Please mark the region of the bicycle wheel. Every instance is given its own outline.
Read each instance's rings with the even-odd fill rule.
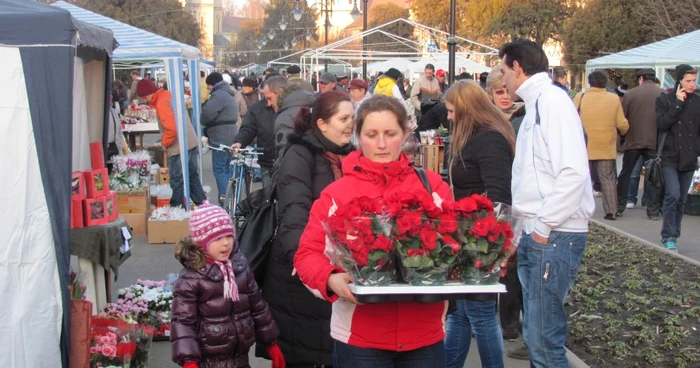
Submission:
[[[237,184],[237,180],[231,179],[228,184],[224,201],[224,209],[229,215],[233,220],[235,213],[235,207],[236,203],[235,201],[237,189],[236,190]]]

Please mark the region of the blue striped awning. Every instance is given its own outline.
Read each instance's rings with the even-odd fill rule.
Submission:
[[[81,8],[63,1],[59,1],[50,5],[59,7],[70,12],[73,17],[81,21],[102,27],[111,30],[119,44],[118,48],[114,52],[113,57],[115,61],[136,60],[159,59],[171,57],[181,57],[185,59],[200,59],[200,51],[196,48],[138,28]]]

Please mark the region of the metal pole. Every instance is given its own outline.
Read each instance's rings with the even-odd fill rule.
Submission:
[[[367,82],[367,62],[366,58],[367,54],[367,37],[366,33],[363,37],[363,52],[362,71],[363,79]],[[367,31],[368,13],[368,0],[363,0],[363,33]]]
[[[329,16],[328,1],[330,0],[326,0],[325,3],[325,25],[324,23],[325,31],[325,41],[324,43],[326,47],[328,44],[329,21]],[[325,58],[324,65],[324,72],[327,73],[328,71],[328,58]]]
[[[456,0],[450,0],[450,33],[447,44],[448,44],[448,50],[449,56],[448,67],[449,77],[448,82],[451,86],[455,78],[455,64],[456,64],[455,60],[456,46],[457,42],[455,37],[456,19]]]

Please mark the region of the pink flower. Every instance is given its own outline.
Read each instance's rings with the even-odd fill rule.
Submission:
[[[106,345],[102,347],[102,351],[101,351],[103,355],[110,358],[114,358],[116,355],[116,348],[113,346],[110,345]]]
[[[105,335],[101,336],[100,336],[98,340],[99,344],[104,345],[106,345],[110,343],[111,341],[110,337]]]
[[[128,293],[124,296],[128,299],[133,299],[134,297],[133,293],[130,292]]]
[[[90,348],[90,353],[93,354],[97,354],[99,353],[99,349],[97,347],[93,346],[91,347]]]

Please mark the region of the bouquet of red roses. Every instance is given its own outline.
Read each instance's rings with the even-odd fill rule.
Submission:
[[[453,212],[458,220],[458,225],[453,237],[461,243],[461,251],[456,265],[459,269],[464,282],[471,284],[493,284],[498,282],[501,262],[505,259],[511,247],[516,243],[514,228],[518,228],[518,236],[521,228],[523,218],[514,213],[510,206],[500,203],[494,208],[494,204],[485,196],[475,194],[454,203]]]
[[[395,240],[395,247],[400,260],[400,266],[404,280],[412,285],[440,285],[446,281],[448,268],[455,261],[460,250],[460,244],[451,234],[457,230],[457,223],[455,215],[450,211],[443,211],[442,205],[443,201],[438,197],[434,197],[426,191],[420,191],[413,193],[397,193],[387,199],[387,212],[393,218],[392,235]]]
[[[358,197],[339,207],[334,205],[325,227],[328,241],[332,247],[331,257],[335,263],[351,274],[357,284],[369,286],[374,285],[387,285],[393,281],[394,272],[393,255],[394,245],[390,237],[390,227],[387,216],[384,214],[383,207],[378,201],[365,197]]]

